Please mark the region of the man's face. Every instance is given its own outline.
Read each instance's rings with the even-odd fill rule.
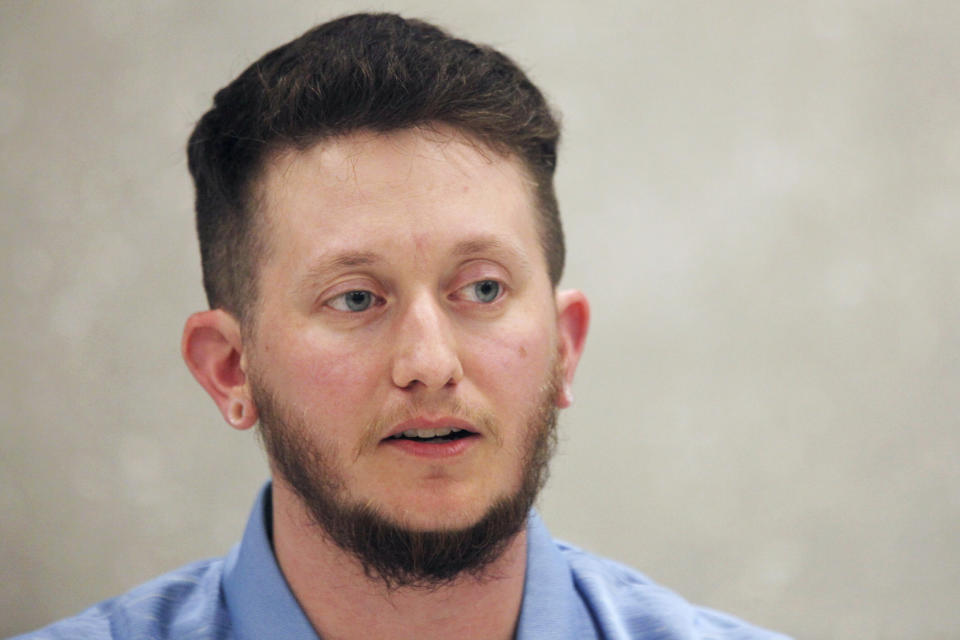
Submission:
[[[500,501],[519,492],[538,439],[532,431],[545,429],[544,409],[554,406],[558,347],[556,303],[540,244],[531,185],[519,164],[444,129],[379,134],[361,133],[325,142],[306,151],[284,153],[270,161],[260,186],[269,248],[262,264],[255,325],[245,340],[243,358],[251,384],[270,415],[323,458],[326,485],[342,503],[372,507],[389,522],[415,531],[460,529],[476,524]]]

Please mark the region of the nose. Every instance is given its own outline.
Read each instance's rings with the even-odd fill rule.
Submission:
[[[438,302],[430,295],[423,295],[412,302],[403,312],[399,320],[394,347],[392,370],[393,383],[399,388],[412,389],[422,386],[428,389],[436,390],[459,382],[463,376],[463,370],[449,318]]]

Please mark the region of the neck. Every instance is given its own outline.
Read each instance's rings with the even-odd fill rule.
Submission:
[[[404,587],[389,589],[379,580],[366,575],[358,560],[333,543],[317,529],[297,496],[284,483],[275,481],[273,487],[273,537],[274,549],[280,568],[305,614],[323,640],[407,638],[425,640],[446,638],[469,639],[508,639],[513,637],[522,598],[526,564],[526,531],[522,531],[508,544],[503,554],[487,567],[481,576],[461,576],[451,583],[433,589]]]

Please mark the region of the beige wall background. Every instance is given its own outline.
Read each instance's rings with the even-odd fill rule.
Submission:
[[[225,553],[239,536],[254,494],[267,470],[253,437],[230,430],[181,363],[177,345],[185,316],[204,306],[183,143],[214,92],[261,54],[324,19],[362,8],[390,9],[425,18],[509,52],[530,72],[564,114],[565,132],[558,182],[570,247],[566,285],[585,289],[596,315],[576,388],[577,404],[562,417],[563,442],[541,508],[555,535],[631,564],[690,599],[805,638],[960,638],[960,357],[960,4],[948,1],[490,1],[481,3],[399,0],[392,2],[3,2],[0,6],[0,352],[0,636],[47,623],[191,560]]]

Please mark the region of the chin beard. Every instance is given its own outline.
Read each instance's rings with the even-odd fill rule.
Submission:
[[[382,581],[389,590],[405,587],[432,589],[452,583],[462,575],[482,578],[492,562],[500,557],[514,538],[525,526],[528,514],[548,477],[548,464],[556,445],[557,410],[554,402],[561,379],[560,367],[554,366],[550,380],[544,385],[537,406],[527,420],[528,429],[523,458],[523,474],[520,487],[512,494],[501,498],[474,524],[454,530],[414,530],[390,520],[376,506],[347,501],[340,467],[307,435],[310,431],[305,424],[292,418],[277,398],[261,384],[252,384],[254,400],[260,416],[259,431],[274,472],[294,490],[314,522],[328,539],[355,558],[369,578]]]

